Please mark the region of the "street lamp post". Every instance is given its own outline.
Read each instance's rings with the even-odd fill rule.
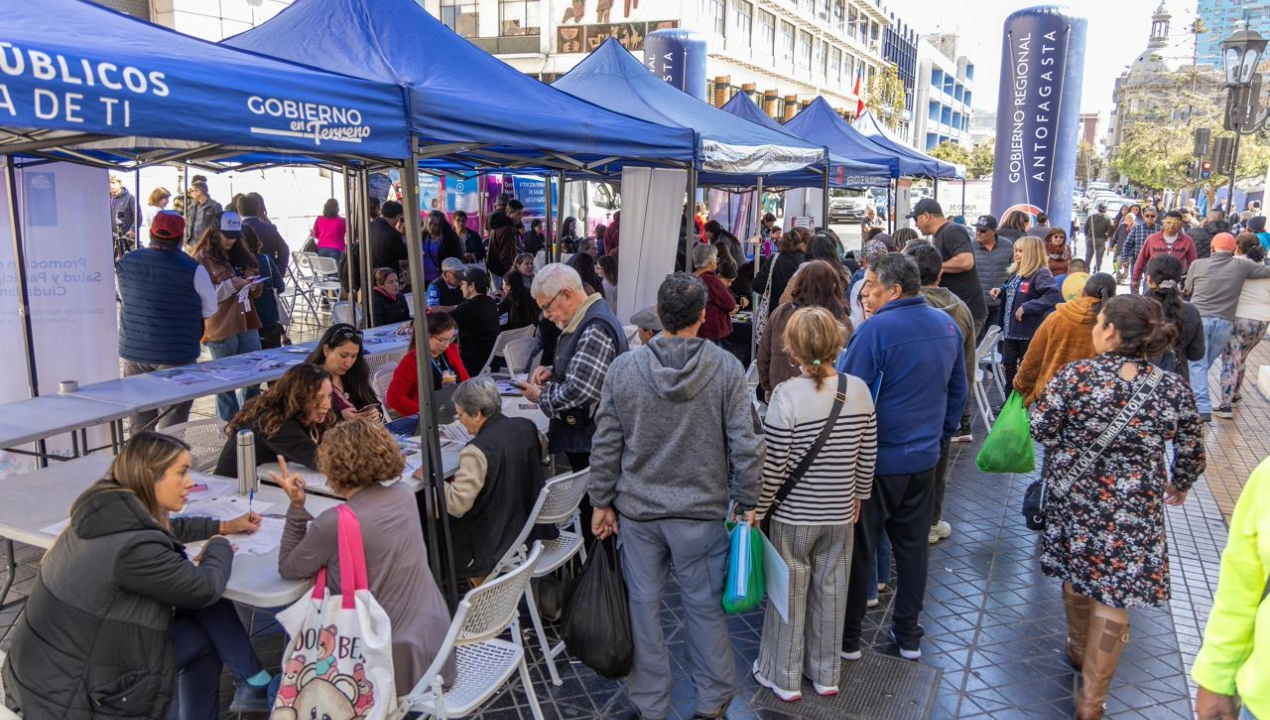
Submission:
[[[1225,67],[1228,96],[1224,125],[1235,133],[1231,163],[1228,208],[1233,215],[1241,135],[1257,133],[1265,125],[1266,115],[1259,118],[1260,112],[1261,77],[1256,71],[1268,41],[1255,31],[1242,26],[1221,44]]]

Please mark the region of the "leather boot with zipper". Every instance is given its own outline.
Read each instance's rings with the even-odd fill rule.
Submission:
[[[1069,583],[1063,583],[1063,598],[1068,626],[1067,651],[1071,662],[1077,671],[1082,669],[1089,630],[1089,625],[1093,602],[1091,598],[1077,593],[1072,589]]]
[[[1082,683],[1076,706],[1076,720],[1101,720],[1104,712],[1104,703],[1108,696],[1111,683],[1125,646],[1129,638],[1129,625],[1094,613],[1090,619],[1088,640],[1082,668]]]

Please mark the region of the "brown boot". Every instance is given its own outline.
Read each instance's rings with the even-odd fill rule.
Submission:
[[[1129,625],[1094,613],[1090,619],[1088,640],[1082,670],[1083,680],[1076,704],[1078,720],[1102,720],[1104,709],[1104,703],[1109,693],[1109,689],[1124,648],[1129,638]]]
[[[1063,597],[1068,625],[1067,650],[1071,663],[1077,670],[1081,670],[1084,660],[1093,601],[1089,597],[1076,593],[1067,582],[1063,584]]]

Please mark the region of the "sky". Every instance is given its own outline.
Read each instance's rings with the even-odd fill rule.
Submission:
[[[1099,112],[1102,118],[1100,132],[1104,131],[1114,104],[1112,98],[1115,80],[1146,47],[1150,34],[1152,16],[1160,0],[1069,0],[1065,3],[1071,14],[1088,19],[1081,105],[1083,112]],[[975,0],[974,4],[933,0],[883,0],[886,6],[923,34],[938,32],[956,32],[960,37],[957,53],[967,56],[976,68],[973,86],[976,109],[992,109],[996,106],[1001,66],[1002,30],[1006,17],[1018,10],[1044,3],[1019,0]],[[1184,32],[1194,18],[1195,1],[1168,0],[1166,6],[1173,16],[1170,22],[1170,56],[1190,58],[1192,37]]]

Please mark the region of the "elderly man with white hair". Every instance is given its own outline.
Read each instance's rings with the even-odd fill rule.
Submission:
[[[577,271],[559,262],[546,265],[534,278],[530,291],[545,318],[558,326],[562,332],[550,367],[540,366],[532,372],[522,391],[527,400],[537,403],[550,420],[549,452],[564,452],[573,471],[588,467],[595,426],[594,417],[604,379],[615,357],[628,349],[622,326],[600,294],[587,296]]]

